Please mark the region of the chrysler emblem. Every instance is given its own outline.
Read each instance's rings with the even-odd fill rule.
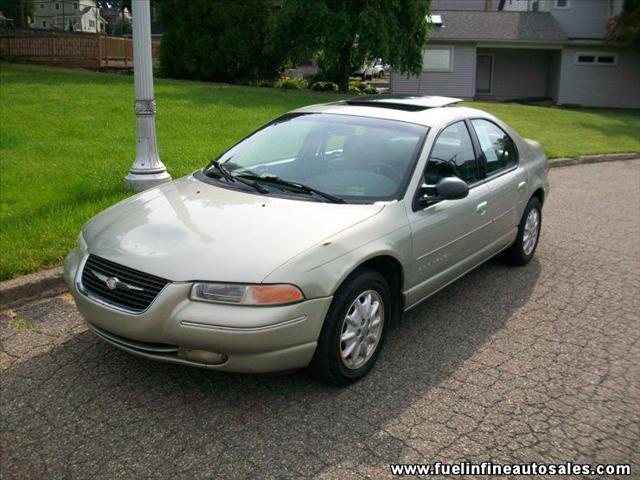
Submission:
[[[116,288],[120,288],[135,291],[144,291],[144,288],[132,285],[128,283],[124,282],[120,280],[116,277],[109,277],[95,270],[91,270],[91,273],[97,278],[105,283],[106,287],[110,290],[115,290]]]
[[[116,289],[119,282],[119,280],[115,277],[110,277],[106,279],[105,283],[108,289],[111,290],[112,290]]]

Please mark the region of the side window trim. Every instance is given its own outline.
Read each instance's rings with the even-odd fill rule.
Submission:
[[[520,164],[520,153],[517,144],[505,129],[490,119],[479,117],[471,117],[467,119],[470,128],[473,141],[478,153],[478,163],[482,166],[481,173],[482,183],[490,181],[514,170],[518,168]],[[489,175],[487,175],[486,158],[482,149],[474,127],[473,128],[472,120],[482,120],[494,125],[502,131],[511,141],[516,153],[516,160],[515,165],[497,170]]]
[[[470,134],[473,146],[476,159],[476,165],[478,180],[476,183],[484,182],[486,178],[486,166],[483,153],[476,133],[471,123],[471,118],[466,118],[465,123]]]

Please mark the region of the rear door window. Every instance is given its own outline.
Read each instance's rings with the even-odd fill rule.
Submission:
[[[494,123],[483,119],[473,119],[471,122],[479,142],[486,165],[486,175],[489,176],[517,165],[518,161],[518,157],[517,150],[513,141],[508,134]]]

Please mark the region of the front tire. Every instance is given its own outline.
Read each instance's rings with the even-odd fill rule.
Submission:
[[[392,308],[389,287],[383,276],[371,269],[362,269],[351,275],[338,290],[328,311],[318,342],[315,354],[309,366],[311,373],[319,379],[341,386],[350,384],[364,377],[373,367],[380,353],[391,318]]]
[[[514,243],[505,253],[505,258],[509,264],[520,266],[526,265],[533,257],[537,248],[542,222],[542,207],[540,201],[537,197],[532,197],[526,207],[519,225],[517,237]]]

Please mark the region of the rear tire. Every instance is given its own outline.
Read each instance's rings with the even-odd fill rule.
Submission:
[[[517,238],[511,247],[505,251],[505,259],[510,265],[522,266],[526,265],[533,257],[537,248],[542,222],[542,209],[540,201],[537,197],[532,197],[529,201],[519,224]]]
[[[335,295],[324,322],[314,356],[308,368],[312,375],[321,380],[341,386],[349,385],[364,377],[373,367],[381,351],[391,319],[392,310],[391,297],[388,284],[382,275],[370,269],[362,269],[355,272],[344,282]]]

